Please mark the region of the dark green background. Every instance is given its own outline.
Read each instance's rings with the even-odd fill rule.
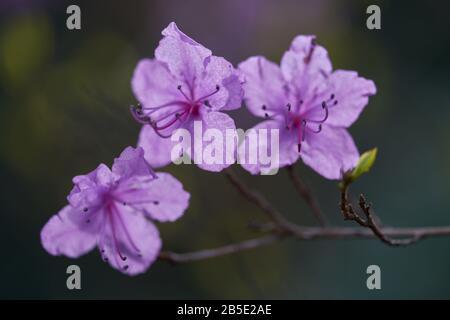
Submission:
[[[135,144],[139,127],[129,116],[128,105],[135,102],[130,89],[130,78],[136,64],[141,57],[152,57],[162,29],[175,20],[181,29],[214,52],[236,64],[252,55],[262,54],[277,62],[296,34],[317,34],[319,43],[327,47],[335,68],[356,70],[376,83],[378,92],[351,131],[361,151],[377,146],[380,154],[373,170],[354,186],[354,191],[366,193],[384,224],[403,227],[414,226],[450,225],[450,79],[450,21],[445,1],[225,1],[22,1],[4,0],[0,8],[0,298],[339,298],[450,298],[450,238],[430,239],[408,248],[390,248],[376,240],[322,241],[301,242],[290,240],[247,253],[179,266],[158,262],[144,275],[130,278],[103,264],[97,250],[76,261],[48,255],[40,245],[39,233],[45,222],[65,204],[73,176],[90,171],[102,162],[108,164],[126,146]],[[256,208],[241,200],[222,175],[202,171],[193,166],[171,167],[163,170],[172,172],[193,195],[190,208],[179,222],[159,226],[167,249],[186,251],[211,247],[253,236],[246,226],[248,220],[264,218]],[[306,225],[315,224],[309,212],[290,186],[284,171],[273,177],[252,177],[242,170],[237,170],[251,185],[259,188],[293,220]],[[298,162],[298,170],[317,193],[323,210],[334,223],[344,225],[337,205],[339,197],[335,182],[325,180]],[[66,8],[71,3],[79,3],[82,13],[82,31],[70,31],[65,28]],[[370,31],[365,27],[366,7],[374,2],[381,6],[382,30]],[[74,262],[82,268],[82,291],[66,290],[66,267]],[[382,291],[369,291],[366,287],[366,267],[372,264],[380,265],[382,273]],[[257,121],[243,108],[232,113],[239,127],[247,128]]]

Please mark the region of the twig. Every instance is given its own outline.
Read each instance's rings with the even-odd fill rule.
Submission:
[[[291,237],[300,240],[332,239],[336,240],[353,239],[367,239],[380,238],[370,229],[366,228],[344,227],[298,227],[283,236],[276,234],[271,234],[267,236],[253,239],[216,248],[187,253],[161,252],[159,259],[173,263],[183,263],[204,260],[224,255],[233,254],[267,245],[287,237]],[[415,239],[415,242],[429,237],[450,236],[450,226],[445,227],[402,228],[383,228],[378,230],[386,237]]]
[[[343,227],[297,227],[297,230],[293,230],[292,236],[301,240],[326,239],[344,239],[367,238],[378,238],[378,235],[373,232],[373,230],[367,228]],[[411,228],[389,228],[389,227],[378,229],[385,237],[405,238],[410,239],[412,238],[416,241],[407,243],[410,244],[426,238],[442,236],[450,236],[450,226],[444,227],[433,227]],[[403,240],[405,239],[397,239],[397,241]]]
[[[399,246],[411,244],[419,240],[414,235],[407,239],[393,239],[385,234],[375,221],[373,214],[371,212],[370,207],[363,196],[361,195],[359,204],[366,217],[366,219],[361,218],[353,208],[352,204],[348,201],[348,194],[349,182],[344,179],[342,188],[341,189],[341,201],[340,206],[345,220],[353,220],[361,226],[370,229],[376,237],[377,237],[383,242],[392,246]],[[227,168],[225,171],[226,176],[241,194],[249,201],[256,205],[267,214],[274,224],[274,229],[280,233],[296,234],[298,236],[303,237],[302,233],[298,234],[298,226],[290,222],[259,193],[251,189],[242,182],[231,169]]]
[[[286,167],[288,175],[294,186],[297,192],[305,201],[310,208],[312,212],[322,226],[328,225],[328,222],[326,218],[322,213],[319,207],[317,202],[313,196],[310,189],[306,186],[300,178],[295,172],[294,166],[291,165]]]
[[[346,227],[331,227],[327,226],[315,227],[305,227],[296,225],[290,222],[259,193],[247,187],[231,170],[227,169],[225,173],[229,180],[241,195],[264,211],[272,221],[268,223],[252,225],[261,232],[268,232],[269,235],[215,248],[185,253],[178,253],[167,251],[160,253],[159,259],[173,263],[183,263],[203,260],[240,252],[264,246],[287,237],[291,237],[300,240],[329,239],[377,238],[391,246],[409,245],[429,237],[450,236],[450,227],[395,228],[380,227],[371,211],[371,206],[362,194],[359,200],[359,206],[366,218],[362,218],[355,210],[348,199],[348,190],[350,182],[343,180],[341,188],[341,199],[340,206],[344,219],[354,221],[364,228]],[[294,184],[301,180],[293,179]],[[292,168],[287,170],[291,172]]]
[[[187,253],[177,253],[166,251],[160,253],[159,259],[167,261],[173,263],[182,263],[208,259],[216,257],[240,252],[271,244],[272,243],[283,238],[279,235],[271,234],[270,235],[241,242],[227,245],[212,249],[203,250]]]
[[[292,224],[286,220],[282,214],[265,199],[259,192],[252,190],[242,182],[232,170],[229,168],[224,170],[226,176],[232,184],[240,193],[240,194],[250,202],[254,204],[267,214],[269,218],[273,221],[280,230],[281,231],[289,230],[292,226]]]
[[[341,190],[341,197],[340,208],[345,220],[350,220],[354,221],[363,227],[370,229],[376,237],[377,237],[383,242],[391,246],[400,246],[409,245],[418,241],[420,238],[415,234],[410,235],[409,238],[403,239],[394,239],[384,232],[382,228],[379,227],[371,211],[371,205],[367,201],[361,193],[359,200],[359,206],[366,218],[365,219],[360,216],[353,207],[353,206],[348,199],[348,194],[349,184],[344,181]]]

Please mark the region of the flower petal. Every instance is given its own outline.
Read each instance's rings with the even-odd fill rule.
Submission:
[[[357,72],[353,71],[337,70],[331,74],[328,80],[327,96],[334,94],[338,103],[329,107],[329,117],[327,120],[327,124],[335,126],[349,127],[354,122],[355,122],[364,108],[368,103],[369,96],[376,94],[376,87],[373,81],[358,76]]]
[[[155,56],[159,61],[167,63],[168,67],[173,75],[182,79],[190,86],[192,87],[195,79],[204,69],[204,60],[212,54],[210,50],[206,48],[189,37],[179,30],[176,24],[173,21],[162,33],[164,37],[155,51]]]
[[[237,109],[241,107],[244,94],[244,90],[242,86],[242,81],[240,76],[236,72],[223,80],[222,84],[228,92],[228,98],[225,106],[220,109],[222,110],[233,110]]]
[[[293,132],[286,130],[285,125],[279,121],[273,120],[269,120],[259,123],[251,129],[255,131],[257,140],[248,139],[243,141],[239,148],[239,159],[243,168],[252,174],[256,174],[267,173],[276,169],[295,163],[299,158],[296,136]],[[267,155],[270,160],[262,160],[261,154]],[[272,149],[272,144],[279,144],[277,149]],[[273,130],[277,130],[278,136],[277,140]],[[254,160],[250,161],[249,155],[253,155]],[[266,132],[260,130],[266,130]]]
[[[227,145],[226,140],[227,130],[229,129],[234,131],[236,128],[234,121],[229,115],[221,112],[207,112],[203,113],[201,122],[202,132],[194,132],[194,121],[188,129],[190,131],[192,139],[192,147],[190,156],[198,166],[201,169],[214,172],[219,172],[234,163],[236,149],[231,145]],[[201,134],[201,141],[195,141],[198,134]],[[229,154],[230,159],[227,159],[227,151]]]
[[[326,49],[320,46],[315,44],[315,36],[297,36],[293,41],[288,51],[283,56],[281,63],[281,69],[285,79],[291,83],[297,90],[297,99],[304,99],[313,95],[316,88],[331,74],[332,68],[331,62],[328,56]]]
[[[135,69],[131,83],[133,92],[136,97],[143,106],[149,108],[157,107],[182,98],[179,91],[177,89],[177,84],[175,79],[170,72],[166,64],[162,62],[152,59],[141,59]]]
[[[277,112],[286,110],[286,106],[289,102],[286,96],[286,85],[279,66],[263,57],[259,56],[254,56],[239,64],[239,69],[242,73],[244,80],[243,87],[245,91],[245,99],[247,107],[254,115],[261,117],[265,117],[265,114],[272,115],[274,111]]]
[[[173,145],[173,143],[170,138],[163,138],[156,134],[154,129],[150,125],[146,125],[142,127],[139,137],[138,146],[144,150],[145,154],[144,156],[149,165],[155,168],[159,168],[168,165],[171,161],[171,152]]]
[[[115,159],[112,168],[112,172],[118,175],[123,179],[125,179],[136,175],[141,176],[154,176],[154,172],[150,166],[144,158],[144,151],[141,147],[135,148],[131,147],[127,147],[121,154],[118,158]]]
[[[96,169],[85,175],[80,175],[73,178],[74,187],[67,198],[69,203],[74,207],[79,208],[87,208],[94,209],[100,205],[101,205],[102,199],[99,191],[110,186],[115,180],[117,178],[106,165],[100,164]]]
[[[350,134],[343,128],[337,128],[325,125],[320,133],[312,133],[307,135],[303,146],[301,155],[303,162],[309,166],[318,173],[328,179],[338,179],[342,178],[342,173],[354,168],[359,158],[359,153]]]
[[[178,180],[168,173],[157,173],[157,178],[152,180],[134,179],[130,181],[132,188],[129,186],[124,186],[123,192],[118,190],[118,196],[125,204],[145,213],[151,218],[163,222],[174,221],[181,217],[189,204],[190,194],[183,189],[183,185]],[[133,190],[131,193],[129,190]]]
[[[111,213],[107,215],[109,221],[105,225],[99,239],[99,246],[100,252],[104,260],[108,262],[112,267],[128,275],[136,275],[145,272],[149,267],[158,257],[162,243],[157,229],[154,224],[145,218],[144,215],[129,206],[125,206],[118,204],[114,204],[110,206]]]
[[[240,108],[244,92],[242,88],[241,82],[236,71],[231,63],[221,57],[211,56],[205,59],[205,71],[200,79],[196,83],[196,99],[200,99],[205,96],[213,110],[221,110],[219,109],[230,110]]]
[[[45,226],[43,228],[41,232],[41,241],[42,245],[49,254],[57,256],[60,255],[64,255],[71,258],[77,258],[93,249],[96,244],[96,235],[95,231],[101,221],[95,220],[88,224],[83,220],[81,218],[83,214],[78,210],[70,206],[66,206],[56,215],[52,216]]]

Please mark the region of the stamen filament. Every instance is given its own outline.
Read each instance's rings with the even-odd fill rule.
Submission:
[[[117,239],[115,227],[115,222],[114,218],[113,213],[110,206],[109,210],[110,210],[108,215],[110,220],[111,227],[113,240],[114,247],[117,254],[123,262],[124,261],[127,259],[120,251],[119,246]],[[117,260],[116,261],[117,263]]]
[[[163,130],[168,128],[178,121],[180,118],[182,116],[188,112],[188,110],[184,110],[180,115],[180,113],[176,113],[174,119],[167,123],[162,126],[158,127],[156,122],[154,122],[154,129],[160,131],[158,130]]]
[[[179,84],[177,88],[187,101],[191,101],[191,99],[186,95],[182,89],[182,86],[180,85]]]
[[[216,85],[216,90],[211,93],[199,98],[194,101],[194,104],[196,104],[204,100],[205,99],[210,97],[214,95],[220,91],[220,86],[218,85]]]
[[[149,124],[150,119],[146,116],[142,114],[142,113],[138,108],[134,106],[130,106],[130,110],[131,114],[136,121],[141,124],[146,125],[144,124]]]
[[[120,213],[114,205],[114,211],[117,216],[123,230],[130,244],[138,254],[140,251],[138,247],[137,247],[127,229]]]
[[[328,118],[329,114],[328,107],[325,101],[323,101],[322,104],[322,109],[326,110],[325,111],[325,114],[323,119],[321,120],[307,119],[307,122],[317,123],[320,124],[325,122]]]

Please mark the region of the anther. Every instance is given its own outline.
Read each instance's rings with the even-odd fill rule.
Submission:
[[[322,129],[322,124],[319,124],[318,129],[316,131],[312,130],[310,130],[314,133],[320,133]]]
[[[121,257],[122,262],[123,261],[126,261],[128,259],[126,258],[128,257],[125,256]]]
[[[86,208],[83,208],[83,212],[88,212],[88,208],[84,207]]]
[[[301,143],[298,143],[297,148],[298,146],[298,153],[302,152],[301,151]]]
[[[216,94],[220,91],[220,86],[218,85],[217,84],[215,88],[216,90],[197,99],[196,99],[194,103],[199,103],[197,102],[206,101],[204,100]],[[188,98],[187,100],[189,100]],[[185,96],[186,98],[186,95]]]
[[[159,201],[153,201],[154,206],[155,205],[159,205]]]
[[[324,110],[327,106],[325,101],[323,101],[322,103],[322,107]]]
[[[267,109],[266,105],[262,105],[262,110],[266,110]]]
[[[290,113],[291,109],[291,104],[289,103],[288,102],[287,107],[287,108]]]
[[[190,100],[188,96],[186,95],[182,89],[182,85],[178,85],[177,88],[186,100],[188,101]]]
[[[144,116],[142,110],[135,106],[130,106],[130,111],[133,117],[138,123],[143,124],[148,124],[149,120],[148,116]]]
[[[269,118],[269,114],[267,113],[265,113],[265,117],[268,118]]]
[[[123,268],[124,271],[125,269],[125,271],[130,267],[127,265],[126,264]]]

